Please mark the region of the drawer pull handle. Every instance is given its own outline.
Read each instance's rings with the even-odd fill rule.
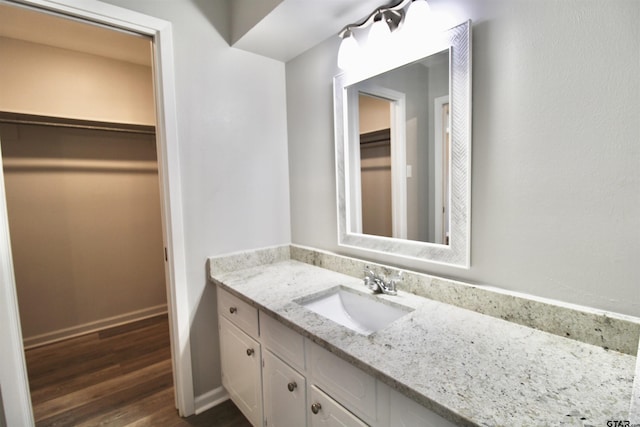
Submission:
[[[254,349],[250,348],[246,350],[247,357],[248,356],[252,356],[254,353]]]
[[[297,387],[297,383],[295,382],[292,382],[288,383],[287,387],[290,392],[293,392]]]
[[[229,310],[230,313],[233,314],[237,312],[237,308],[235,307],[230,307]]]
[[[311,405],[311,409],[313,413],[314,414],[318,414],[318,413],[322,407],[321,408],[321,404],[316,402]]]

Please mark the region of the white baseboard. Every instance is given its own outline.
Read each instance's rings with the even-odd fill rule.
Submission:
[[[221,386],[204,394],[200,395],[195,398],[195,414],[199,414],[229,399],[229,396],[226,390]]]
[[[29,349],[67,339],[109,328],[126,324],[167,313],[167,304],[162,304],[156,306],[143,309],[87,323],[42,334],[35,336],[23,338],[24,349]]]

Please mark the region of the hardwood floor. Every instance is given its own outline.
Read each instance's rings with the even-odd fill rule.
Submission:
[[[30,349],[25,352],[36,426],[191,426],[250,427],[249,423],[230,400],[199,415],[181,419],[177,414],[174,403],[168,320],[165,315],[44,346]]]

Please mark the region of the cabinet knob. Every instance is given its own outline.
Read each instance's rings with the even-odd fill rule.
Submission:
[[[311,405],[311,410],[313,413],[314,414],[318,414],[318,413],[320,410],[322,408],[320,403],[319,403],[316,402]]]
[[[287,387],[290,392],[293,392],[297,387],[297,383],[295,382],[292,382],[288,383]]]
[[[252,356],[254,353],[254,349],[250,348],[246,350],[247,357],[248,356]]]
[[[229,310],[230,313],[233,314],[237,312],[237,308],[235,307],[230,307]]]

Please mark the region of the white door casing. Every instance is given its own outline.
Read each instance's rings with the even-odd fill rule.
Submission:
[[[444,152],[447,146],[444,135],[448,131],[449,127],[443,129],[444,118],[443,115],[443,107],[449,103],[449,95],[439,97],[434,99],[434,172],[435,180],[434,184],[435,194],[434,198],[435,202],[435,243],[440,244],[446,244],[443,237],[443,230],[445,227],[445,222],[443,218],[443,205],[448,205],[443,202],[444,198],[449,198],[448,194],[443,194],[443,183],[450,182],[448,174],[449,168],[444,166],[444,159],[449,157]],[[446,215],[450,214],[446,211]]]
[[[0,173],[0,341],[0,381],[5,417],[8,426],[28,426],[34,424],[24,353],[22,345],[22,337],[16,291],[10,240],[4,181],[4,174]]]

